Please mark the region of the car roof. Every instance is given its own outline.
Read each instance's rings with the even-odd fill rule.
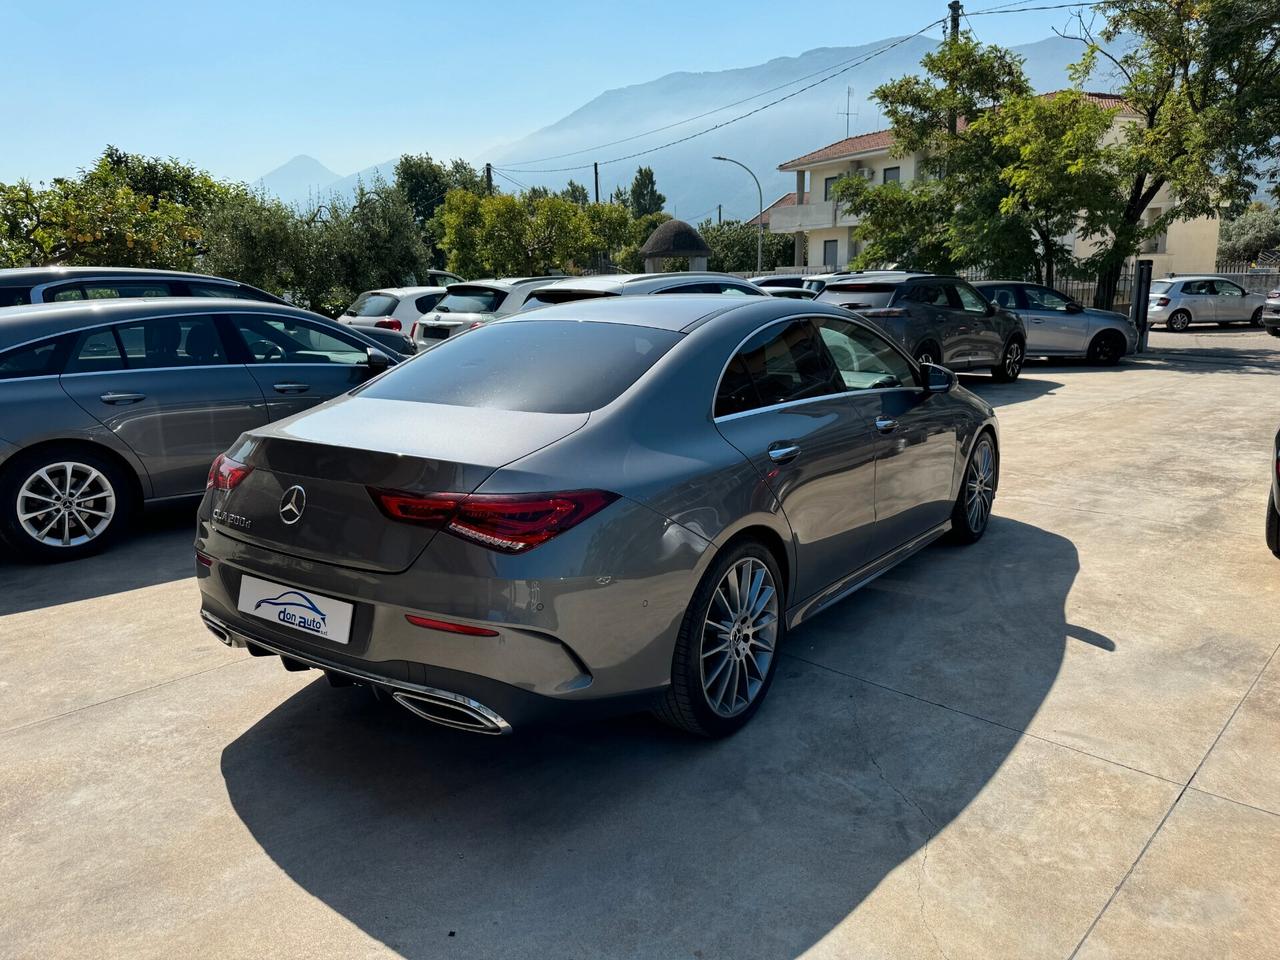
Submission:
[[[552,305],[502,318],[495,323],[536,322],[554,320],[616,323],[680,332],[685,332],[723,315],[745,309],[757,310],[762,322],[793,316],[810,316],[820,313],[848,319],[851,313],[843,308],[818,303],[766,296],[752,297],[718,294],[671,294],[658,297],[624,296],[582,300]]]
[[[33,285],[91,277],[145,277],[149,276],[207,280],[238,285],[236,280],[193,272],[145,268],[77,266],[45,266],[35,267],[0,268],[0,287],[27,284]]]
[[[382,294],[391,296],[402,297],[414,296],[428,293],[445,292],[448,288],[441,286],[408,286],[406,287],[388,287],[371,289],[362,293],[376,294]]]
[[[548,283],[566,278],[562,276],[535,276],[527,277],[482,278],[463,282],[448,288],[453,293],[460,286],[471,287],[481,287],[506,292],[510,292],[517,287],[536,283],[540,286]]]
[[[1188,274],[1170,277],[1156,278],[1152,278],[1152,282],[1164,281],[1165,282],[1175,282],[1199,280],[1224,280],[1231,282],[1230,278],[1219,275],[1209,274]]]
[[[0,350],[35,340],[102,324],[157,317],[193,314],[256,312],[268,311],[277,314],[290,314],[301,318],[329,320],[317,314],[287,305],[233,298],[211,297],[158,297],[154,298],[105,298],[100,300],[68,301],[9,307],[0,312]]]
[[[676,272],[603,275],[565,278],[546,285],[545,289],[595,290],[600,291],[637,293],[653,288],[661,288],[671,284],[695,283],[704,280],[729,280],[749,286],[750,282],[730,274],[706,271],[693,272]]]

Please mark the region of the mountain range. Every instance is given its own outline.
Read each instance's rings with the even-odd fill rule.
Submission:
[[[638,165],[652,166],[669,213],[692,222],[715,216],[720,203],[725,217],[751,217],[757,210],[757,190],[747,173],[711,159],[717,153],[745,163],[760,178],[766,206],[794,187],[794,175],[777,172],[777,165],[846,136],[885,127],[869,92],[887,80],[920,71],[920,58],[938,45],[935,39],[916,37],[884,40],[853,47],[825,47],[747,67],[696,73],[678,71],[641,84],[605,91],[556,122],[491,151],[486,160],[496,167],[495,183],[508,191],[535,184],[559,190],[571,178],[593,189],[592,161],[600,162],[600,192],[602,200],[618,185],[628,186]],[[343,177],[313,158],[302,154],[262,177],[256,185],[289,203],[305,203],[309,198],[353,190],[358,179],[368,182],[376,174],[392,180],[395,158]],[[1026,74],[1037,91],[1046,92],[1068,86],[1068,65],[1080,57],[1081,44],[1057,36],[1011,49],[1023,57]],[[719,129],[690,136],[792,93],[790,98]],[[795,92],[843,65],[850,70],[803,92]],[[687,137],[683,142],[643,155],[648,148]],[[432,153],[432,144],[425,140],[417,149]]]

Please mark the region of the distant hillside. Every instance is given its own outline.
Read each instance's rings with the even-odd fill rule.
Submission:
[[[747,174],[710,159],[713,154],[724,154],[747,164],[762,180],[766,205],[794,187],[794,176],[778,173],[777,165],[845,136],[846,87],[854,88],[849,131],[855,134],[884,127],[875,104],[867,99],[873,88],[889,79],[919,71],[920,58],[938,42],[919,36],[791,99],[741,121],[655,153],[600,166],[600,191],[604,197],[617,185],[628,185],[638,164],[652,166],[669,212],[692,221],[715,213],[715,204],[722,203],[725,217],[750,217],[757,209],[756,189]],[[800,82],[760,97],[756,94],[812,73],[834,69],[891,42],[879,40],[862,46],[822,48],[748,67],[701,73],[673,73],[642,84],[606,91],[556,122],[494,151],[487,159],[524,184],[562,188],[570,177],[592,188],[591,162],[625,156],[687,135],[750,110],[805,85]],[[1068,86],[1067,66],[1082,53],[1079,43],[1054,37],[1012,49],[1024,57],[1026,73],[1037,90],[1048,91]],[[714,109],[707,117],[642,138],[565,157],[557,156],[623,138]],[[359,176],[367,182],[375,170],[390,180],[394,159],[344,178],[337,177],[323,186],[325,190],[352,190]],[[306,199],[294,193],[271,190],[286,200]],[[540,173],[532,172],[581,165],[586,169]],[[726,111],[715,108],[746,98],[752,98]]]
[[[253,185],[289,203],[302,202],[310,196],[317,196],[329,192],[342,178],[314,158],[306,155],[299,155],[261,177]]]

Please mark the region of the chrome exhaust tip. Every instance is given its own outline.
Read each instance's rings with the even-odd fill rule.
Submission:
[[[228,647],[244,647],[245,643],[225,624],[217,618],[202,610],[200,616],[207,629],[221,642]]]
[[[503,735],[511,733],[512,729],[509,723],[493,711],[474,700],[444,691],[437,691],[432,694],[392,690],[392,696],[399,704],[419,717],[440,725],[470,732],[488,735]]]

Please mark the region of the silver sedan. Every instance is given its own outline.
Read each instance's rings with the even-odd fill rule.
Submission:
[[[199,513],[196,552],[202,619],[223,642],[281,656],[289,669],[320,668],[338,685],[364,684],[431,721],[480,733],[504,734],[558,710],[652,709],[667,722],[701,737],[729,735],[752,718],[770,688],[785,633],[943,535],[973,543],[987,528],[1000,473],[994,411],[941,367],[920,367],[876,328],[842,308],[766,297],[612,297],[548,307],[471,329],[308,414],[246,432],[214,465]]]

